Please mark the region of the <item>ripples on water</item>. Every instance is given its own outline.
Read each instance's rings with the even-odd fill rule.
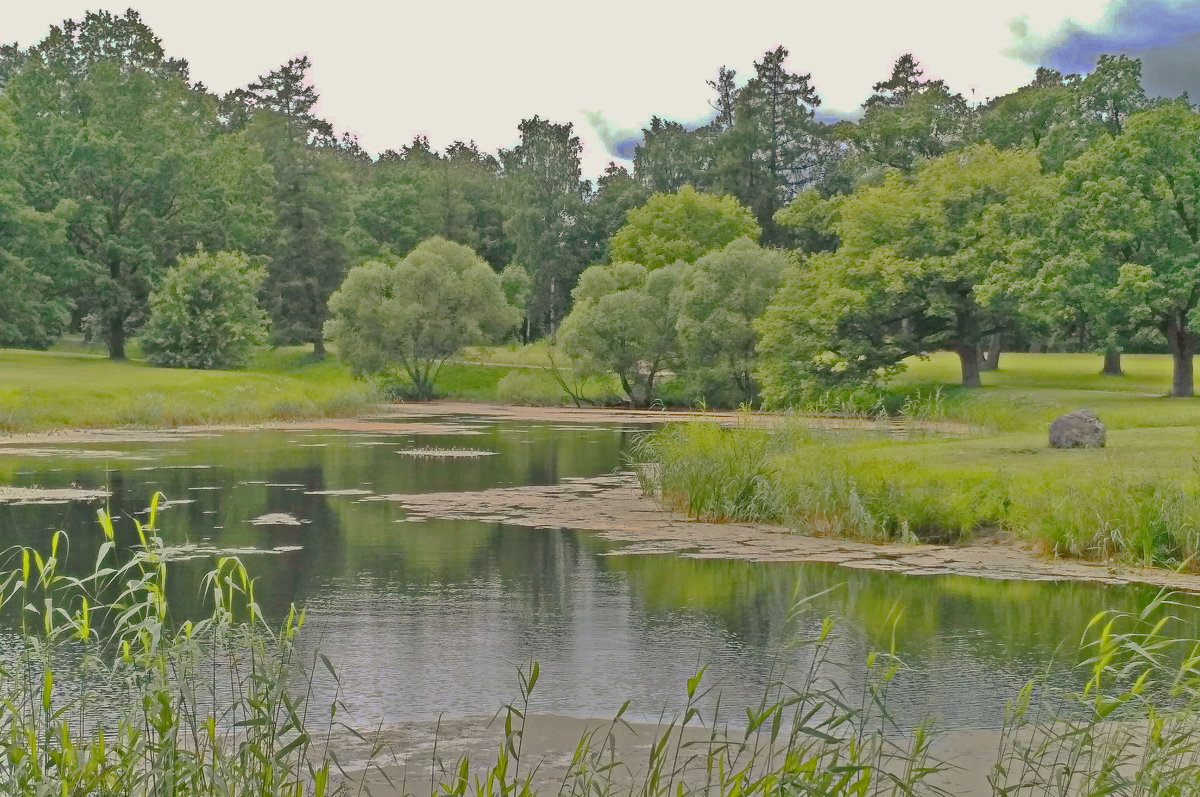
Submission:
[[[257,597],[269,615],[281,618],[292,601],[309,609],[303,645],[326,652],[338,667],[347,703],[359,723],[490,715],[517,693],[516,668],[532,656],[543,668],[533,710],[579,716],[609,716],[627,698],[643,718],[678,709],[687,677],[705,663],[733,717],[758,700],[770,680],[802,669],[810,650],[791,643],[813,638],[825,613],[839,622],[830,677],[853,693],[860,686],[866,653],[888,644],[895,609],[901,611],[897,650],[907,665],[890,692],[893,712],[915,718],[931,711],[947,727],[997,726],[1004,701],[1057,657],[1068,663],[1086,622],[1101,608],[1135,610],[1150,600],[1153,591],[1074,583],[998,582],[952,576],[920,578],[819,565],[704,560],[668,555],[621,555],[619,546],[583,532],[534,530],[479,522],[406,521],[403,509],[391,502],[366,500],[374,494],[475,490],[606,474],[621,467],[637,428],[458,419],[429,426],[430,434],[304,430],[239,431],[170,441],[59,446],[43,456],[0,457],[5,482],[19,486],[107,488],[113,515],[140,515],[156,490],[175,502],[160,514],[165,540],[191,554],[174,562],[169,595],[178,616],[202,613],[198,582],[218,552],[239,551],[258,580]],[[0,506],[0,544],[45,544],[54,528],[71,534],[70,561],[82,567],[95,559],[95,505]],[[797,625],[786,622],[795,596],[825,591]],[[494,451],[490,456],[413,456],[402,453],[416,449]],[[317,700],[329,697],[329,679],[320,680]],[[260,522],[281,515],[296,522]]]

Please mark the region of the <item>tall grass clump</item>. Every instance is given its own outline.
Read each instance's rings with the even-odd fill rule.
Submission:
[[[1104,479],[1067,481],[1034,491],[1013,506],[1012,523],[1025,536],[1040,540],[1058,555],[1105,560],[1124,560],[1138,565],[1194,568],[1200,555],[1200,483],[1194,470],[1185,472],[1188,478],[1123,478],[1117,472]]]
[[[776,438],[766,430],[745,424],[731,430],[708,420],[680,424],[671,424],[640,439],[632,451],[644,492],[662,497],[665,502],[700,520],[719,522],[733,520],[776,521],[783,517],[786,508],[778,489],[779,480],[775,459],[780,447]]]
[[[946,542],[962,539],[981,527],[1001,524],[1008,505],[1001,478],[982,472],[939,478],[889,466],[863,455],[851,441],[782,423],[768,429],[745,421],[731,429],[703,420],[669,425],[640,439],[633,454],[643,491],[701,521],[783,522],[805,533],[861,539]]]
[[[17,625],[18,640],[0,662],[0,794],[29,795],[321,795],[333,793],[330,756],[315,743],[309,717],[323,714],[331,722],[333,713],[308,706],[303,687],[304,668],[295,647],[305,616],[294,608],[277,628],[266,623],[254,597],[254,583],[238,559],[224,556],[202,582],[212,611],[200,620],[174,618],[167,601],[168,558],[155,529],[157,496],[145,524],[134,520],[137,542],[129,549],[118,541],[111,517],[101,511],[102,542],[90,574],[69,576],[63,567],[69,541],[61,531],[52,538],[48,553],[25,547],[11,549],[0,582],[0,611]]]
[[[643,491],[700,520],[775,522],[807,534],[881,541],[955,543],[997,533],[1033,543],[1042,552],[1058,556],[1195,570],[1200,568],[1200,465],[1195,459],[1173,466],[1171,457],[1159,457],[1154,449],[1060,451],[1023,437],[991,442],[980,437],[892,439],[869,431],[806,431],[785,422],[756,426],[746,420],[728,429],[705,420],[669,425],[644,437],[634,450]]]
[[[1197,608],[1163,592],[1138,613],[1101,612],[1094,617],[1084,634],[1078,671],[1086,679],[1082,688],[1066,694],[1045,687],[1043,679],[1031,681],[1007,704],[995,761],[987,779],[994,795],[1056,795],[1146,797],[1153,795],[1192,795],[1200,793],[1200,639],[1173,636],[1169,631],[1179,612],[1192,613]]]

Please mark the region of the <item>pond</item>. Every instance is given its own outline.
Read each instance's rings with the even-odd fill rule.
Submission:
[[[198,584],[217,552],[239,551],[258,581],[257,597],[270,617],[281,617],[291,602],[308,608],[305,645],[324,652],[335,662],[354,721],[367,725],[447,717],[487,717],[517,694],[516,668],[533,657],[543,669],[533,706],[541,712],[583,717],[608,717],[628,698],[641,718],[679,709],[687,677],[703,664],[736,718],[781,671],[802,667],[809,650],[792,644],[816,635],[823,615],[837,619],[834,677],[851,690],[862,684],[862,663],[870,650],[888,646],[897,615],[896,650],[907,666],[894,685],[890,706],[903,717],[937,716],[943,728],[997,727],[1005,700],[1054,662],[1069,665],[1087,621],[1102,608],[1136,610],[1151,600],[1155,590],[1071,582],[994,581],[958,576],[917,577],[815,564],[744,562],[661,554],[622,554],[622,545],[583,531],[521,528],[486,522],[414,518],[382,495],[554,484],[564,479],[604,475],[627,467],[626,451],[641,430],[634,426],[569,424],[459,416],[419,422],[381,422],[356,427],[243,430],[106,439],[83,443],[42,443],[17,455],[0,446],[0,472],[10,486],[105,488],[114,516],[142,516],[153,495],[161,491],[169,502],[159,517],[162,536],[188,556],[173,564],[169,598],[179,614],[202,613]],[[0,545],[45,544],[56,528],[69,532],[72,564],[89,565],[97,548],[96,503],[0,505]],[[798,620],[788,621],[796,596],[818,595]]]

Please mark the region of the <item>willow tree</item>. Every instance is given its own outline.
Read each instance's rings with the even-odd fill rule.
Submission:
[[[519,320],[519,311],[507,302],[499,275],[469,247],[437,237],[424,241],[402,259],[368,261],[351,269],[341,287],[329,299],[330,318],[325,325],[325,332],[338,347],[339,356],[359,374],[374,374],[397,368],[409,377],[416,399],[430,399],[442,364],[466,346],[491,342],[509,331]]]

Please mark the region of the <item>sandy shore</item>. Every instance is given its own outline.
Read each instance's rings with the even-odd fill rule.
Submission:
[[[431,783],[452,782],[456,762],[468,756],[473,774],[483,773],[495,762],[504,738],[503,719],[466,719],[405,723],[367,735],[367,743],[349,735],[336,738],[331,745],[346,770],[352,793],[362,786],[364,792],[379,797],[431,794]],[[622,763],[613,770],[613,781],[620,794],[644,783],[652,748],[667,727],[651,724],[612,725],[611,720],[576,718],[530,712],[522,743],[521,772],[534,772],[535,793],[557,794],[561,783],[571,771],[578,741],[590,733],[596,758],[586,761],[591,766],[603,766],[614,760]],[[994,794],[987,781],[1000,738],[997,731],[962,731],[937,737],[933,756],[946,767],[926,782],[958,797],[981,797]],[[692,756],[708,752],[713,736],[708,729],[697,726],[674,732],[666,750],[670,761],[684,763]],[[706,775],[697,764],[685,769],[681,779],[693,788],[703,788]],[[731,741],[742,742],[741,732],[733,731]],[[741,753],[740,763],[748,762],[748,753]],[[372,755],[374,744],[381,748]],[[717,744],[724,738],[718,733]]]

